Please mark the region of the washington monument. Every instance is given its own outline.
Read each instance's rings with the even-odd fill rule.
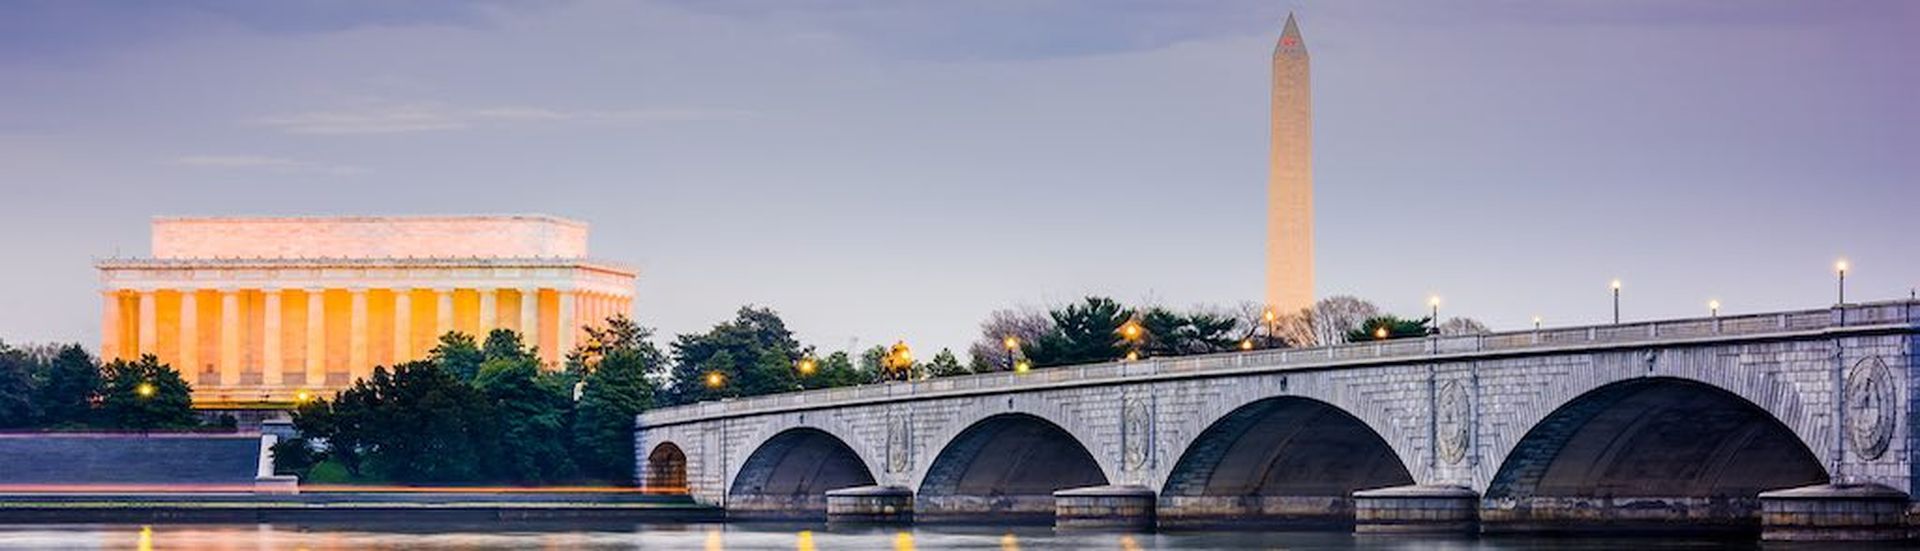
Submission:
[[[1272,100],[1270,120],[1270,173],[1268,182],[1266,306],[1277,313],[1293,313],[1312,306],[1314,302],[1313,269],[1313,186],[1311,162],[1311,113],[1309,56],[1295,19],[1290,13],[1272,56]]]

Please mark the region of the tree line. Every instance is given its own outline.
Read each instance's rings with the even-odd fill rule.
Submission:
[[[201,418],[191,409],[191,388],[174,370],[150,354],[133,361],[117,360],[103,364],[78,344],[17,348],[0,341],[0,429],[115,430],[182,430],[202,427]],[[231,416],[221,418],[226,429],[233,427]]]

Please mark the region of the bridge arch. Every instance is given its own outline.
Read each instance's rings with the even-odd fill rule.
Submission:
[[[1530,428],[1509,450],[1486,488],[1484,520],[1499,523],[1662,525],[1683,518],[1696,527],[1757,528],[1759,492],[1822,483],[1830,476],[1819,454],[1793,425],[1775,413],[1798,414],[1797,406],[1768,408],[1729,388],[1689,378],[1661,376],[1633,378],[1600,385],[1562,403]]]
[[[643,467],[640,483],[643,492],[657,494],[682,495],[689,493],[687,470],[688,464],[686,453],[674,442],[662,442],[654,447],[649,453]]]
[[[1414,484],[1414,478],[1403,459],[1379,433],[1354,415],[1328,402],[1299,396],[1277,396],[1246,403],[1219,417],[1187,445],[1169,472],[1160,491],[1159,517],[1163,525],[1247,524],[1340,525],[1353,523],[1352,491]]]
[[[1013,412],[990,415],[968,425],[943,443],[929,463],[916,492],[916,518],[931,521],[991,518],[998,522],[1052,522],[1055,502],[1052,493],[1062,489],[1106,485],[1110,479],[1101,464],[1082,442],[1062,426],[1034,414]]]
[[[799,519],[817,519],[826,517],[826,491],[844,488],[874,485],[876,480],[866,460],[842,438],[823,429],[807,426],[797,426],[780,430],[749,449],[754,450],[740,464],[729,485],[726,507],[730,516],[746,518]]]

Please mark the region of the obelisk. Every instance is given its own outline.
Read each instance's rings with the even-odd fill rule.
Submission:
[[[1270,169],[1268,192],[1266,306],[1277,313],[1290,314],[1312,306],[1314,301],[1312,216],[1311,119],[1309,56],[1294,17],[1290,12],[1272,57],[1272,101],[1270,119]]]

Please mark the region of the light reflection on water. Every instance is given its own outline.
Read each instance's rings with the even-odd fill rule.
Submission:
[[[264,550],[539,549],[799,550],[804,551],[859,549],[907,551],[943,549],[1021,551],[1079,550],[1244,549],[1332,550],[1369,549],[1404,550],[1611,549],[1634,548],[1640,551],[1758,548],[1754,541],[1670,538],[1577,538],[1557,539],[1388,536],[1363,536],[1334,532],[1209,532],[1123,533],[1056,531],[1048,527],[971,527],[851,528],[834,526],[758,524],[579,525],[457,524],[427,522],[402,524],[238,525],[0,525],[0,549]]]

